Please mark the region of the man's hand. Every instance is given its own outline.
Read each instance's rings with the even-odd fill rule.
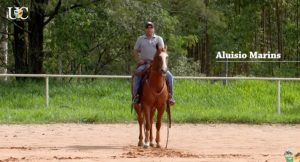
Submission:
[[[143,60],[139,60],[138,64],[140,64],[140,65],[145,63],[145,61]]]

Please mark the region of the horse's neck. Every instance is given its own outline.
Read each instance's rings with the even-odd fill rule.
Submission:
[[[156,57],[158,56],[155,56],[151,66],[150,69],[150,71],[148,79],[149,84],[153,90],[158,91],[160,91],[163,87],[165,83],[165,79],[162,74],[159,70],[161,68],[158,68],[158,62]]]
[[[148,80],[150,87],[154,90],[158,92],[159,91],[162,89],[165,83],[165,79],[160,72],[153,70],[151,70],[149,76]]]

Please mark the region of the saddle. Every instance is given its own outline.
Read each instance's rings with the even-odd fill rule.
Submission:
[[[149,71],[151,66],[151,62],[146,62],[143,64],[138,64],[136,68],[136,70],[139,66],[146,65],[146,67],[143,71],[139,72],[138,71],[134,71],[134,75],[137,75],[143,78],[145,77],[143,76],[147,76],[146,75]]]
[[[146,68],[142,71],[139,72],[137,71],[134,72],[134,75],[137,75],[141,77],[142,79],[140,83],[140,84],[139,88],[140,87],[138,91],[138,95],[139,94],[141,95],[143,90],[143,86],[145,82],[148,77],[150,72],[151,62],[144,62],[146,63],[137,65],[136,70],[139,66],[144,65],[146,65]]]
[[[142,65],[146,65],[146,68],[144,70],[140,72],[134,71],[134,75],[138,75],[138,76],[142,77],[142,79],[140,83],[138,94],[142,95],[143,87],[143,86],[146,82],[147,78],[148,79],[150,72],[151,62],[146,62],[143,64],[138,64],[136,68],[137,69],[138,67]],[[166,79],[167,88],[168,92],[170,92],[169,90],[169,86],[167,81]],[[133,95],[132,98],[134,97]]]

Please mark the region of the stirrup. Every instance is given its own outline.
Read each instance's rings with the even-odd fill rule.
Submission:
[[[169,95],[168,101],[170,105],[171,106],[175,104],[175,99],[174,101],[173,96],[170,92]]]
[[[140,101],[139,96],[140,95],[137,95],[133,98],[132,103],[135,104],[139,104]]]
[[[168,101],[170,105],[171,106],[175,105],[175,101],[171,96],[171,99],[170,97]]]

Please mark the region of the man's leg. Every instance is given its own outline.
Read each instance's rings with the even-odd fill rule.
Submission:
[[[170,71],[167,71],[166,77],[168,84],[169,91],[170,95],[169,101],[170,105],[174,105],[175,104],[175,100],[173,98],[173,76]]]
[[[135,104],[139,103],[139,96],[138,94],[140,83],[142,79],[140,76],[136,75],[134,75],[133,82],[133,96],[134,94],[133,103]]]
[[[134,74],[133,83],[133,91],[134,97],[133,102],[134,104],[138,104],[139,102],[139,93],[138,95],[140,85],[142,78],[141,76],[135,75]],[[145,65],[141,65],[136,69],[136,73],[138,73],[144,70],[146,66]]]

